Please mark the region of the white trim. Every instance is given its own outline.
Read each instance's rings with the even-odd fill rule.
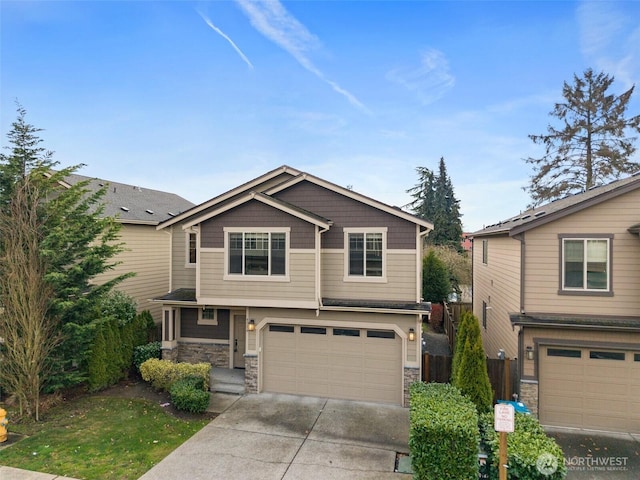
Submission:
[[[200,252],[205,253],[224,253],[224,247],[201,247],[200,250]]]
[[[387,237],[388,227],[343,227],[343,242],[344,247],[343,252],[343,263],[344,267],[343,276],[343,282],[352,283],[387,283]],[[382,234],[382,276],[366,276],[366,234]],[[364,240],[363,271],[363,275],[350,275],[349,270],[349,250],[350,246],[349,237],[350,234],[362,234],[365,236]]]
[[[312,300],[300,300],[274,299],[267,299],[239,297],[238,298],[224,297],[209,297],[205,298],[198,298],[198,304],[217,305],[224,305],[230,307],[243,307],[286,308],[297,308],[311,310],[317,310],[319,307],[319,302]]]
[[[290,237],[291,227],[262,227],[258,228],[244,227],[223,227],[223,233],[224,237],[223,280],[228,281],[290,282]],[[274,275],[270,273],[266,275],[248,275],[244,273],[229,273],[229,233],[243,233],[243,266],[244,264],[244,234],[251,233],[285,233],[285,275]],[[271,234],[269,237],[269,265],[271,262]]]
[[[285,165],[264,174],[224,193],[212,199],[194,207],[178,215],[159,224],[156,228],[162,229],[172,225],[186,218],[188,218],[230,198],[241,193],[249,190],[284,173],[288,173],[293,176],[301,174],[301,172]]]
[[[430,312],[413,310],[398,309],[384,308],[362,307],[350,307],[330,306],[326,306],[322,305],[320,308],[321,311],[331,311],[354,312],[373,313],[377,313],[407,315],[426,315]]]
[[[205,307],[198,308],[198,314],[197,325],[203,325],[218,326],[218,313],[216,307],[206,307],[206,310],[213,310],[214,314],[213,315],[213,319],[203,319],[203,315]]]
[[[290,207],[264,194],[257,192],[251,192],[235,200],[201,216],[198,216],[182,225],[182,229],[187,229],[202,222],[228,211],[252,200],[258,201],[264,204],[310,223],[328,228],[330,227],[330,223],[296,209]]]
[[[188,337],[178,337],[177,340],[178,342],[196,344],[206,344],[210,345],[215,344],[223,345],[227,346],[231,344],[229,340],[219,339],[202,338]]]
[[[386,250],[387,254],[400,255],[406,254],[407,255],[415,255],[417,250],[413,249],[388,249]]]

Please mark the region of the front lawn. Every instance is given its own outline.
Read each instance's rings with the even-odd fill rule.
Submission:
[[[68,401],[48,411],[42,423],[9,424],[9,431],[28,435],[24,439],[0,451],[0,465],[89,480],[96,479],[131,480],[137,479],[210,421],[210,417],[185,420],[170,414],[158,404],[139,398],[119,398],[96,395],[90,395]]]

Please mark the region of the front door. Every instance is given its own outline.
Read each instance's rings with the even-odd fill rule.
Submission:
[[[236,368],[245,368],[245,359],[244,359],[246,335],[246,318],[244,314],[236,314],[233,316],[234,320],[234,331],[233,366]]]

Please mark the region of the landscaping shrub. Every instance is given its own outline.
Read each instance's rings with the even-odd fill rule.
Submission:
[[[123,348],[122,335],[117,320],[110,318],[95,326],[95,334],[88,361],[88,376],[87,383],[90,391],[98,391],[116,383],[122,378],[126,376],[128,368],[123,357],[126,353]]]
[[[410,436],[409,443],[414,480],[476,480],[478,476],[478,447],[480,438],[478,424],[478,417],[474,404],[456,388],[448,384],[415,382],[410,388]]]
[[[210,398],[209,392],[203,390],[204,383],[202,378],[197,376],[190,375],[175,381],[172,385],[170,389],[171,402],[180,410],[195,413],[200,413],[205,412],[209,404]],[[201,389],[196,386],[201,384]]]
[[[161,360],[153,358],[142,363],[140,367],[140,372],[144,380],[151,383],[154,388],[162,390],[169,391],[172,385],[175,381],[190,375],[201,377],[204,383],[204,387],[207,391],[209,387],[210,372],[211,366],[209,363],[203,363],[193,364],[184,362],[176,363],[166,360]]]
[[[133,363],[137,371],[140,372],[140,366],[146,361],[150,359],[161,359],[161,342],[151,342],[146,344],[135,346],[133,354]]]
[[[515,431],[508,434],[508,478],[522,480],[536,480],[544,478],[546,480],[557,480],[564,479],[567,473],[562,450],[553,438],[548,437],[537,419],[533,416],[520,413],[516,413],[515,420]],[[495,480],[499,478],[498,466],[499,460],[499,433],[494,431],[494,413],[490,412],[482,415],[480,419],[482,439],[487,451],[490,479]]]

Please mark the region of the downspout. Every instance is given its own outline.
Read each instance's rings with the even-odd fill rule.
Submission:
[[[321,281],[322,277],[321,272],[321,234],[327,232],[331,227],[333,223],[329,221],[329,226],[326,228],[321,228],[318,226],[316,226],[316,296],[318,308],[316,310],[316,317],[318,317],[320,313],[320,309],[322,306],[322,296]]]
[[[525,314],[525,290],[526,250],[525,231],[513,237],[521,242],[520,256],[520,313]],[[518,357],[517,361],[518,369],[518,375],[521,379],[523,375],[524,361],[523,355],[524,351],[524,336],[523,325],[519,326],[518,339]],[[520,382],[515,389],[520,396]]]

